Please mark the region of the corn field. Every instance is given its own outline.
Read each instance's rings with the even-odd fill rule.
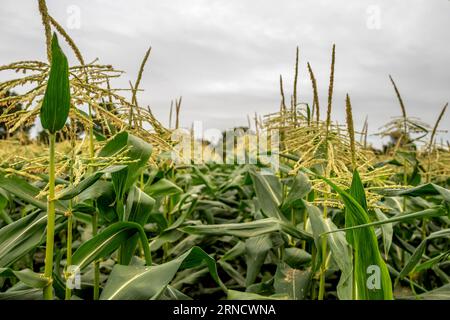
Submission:
[[[448,124],[445,103],[432,125],[410,117],[396,82],[391,76],[392,93],[399,101],[398,116],[386,123],[377,135],[391,140],[380,151],[367,143],[368,121],[360,131],[354,127],[350,93],[339,105],[345,105],[346,122],[341,124],[332,119],[334,75],[336,47],[332,47],[328,89],[328,101],[319,101],[318,87],[312,66],[308,63],[306,72],[311,81],[312,101],[304,104],[297,95],[299,48],[293,66],[294,86],[290,94],[280,78],[280,103],[271,114],[257,114],[248,121],[254,129],[234,130],[231,140],[214,145],[207,141],[198,141],[186,132],[189,148],[180,148],[182,139],[175,138],[180,129],[181,97],[169,109],[171,123],[167,127],[153,115],[151,108],[139,104],[140,83],[151,49],[144,54],[136,81],[127,88],[114,88],[114,82],[124,72],[97,60],[88,62],[67,31],[52,17],[45,0],[38,0],[46,42],[41,46],[47,53],[47,61],[17,61],[0,66],[0,72],[15,72],[15,76],[0,85],[0,299],[45,300],[179,300],[202,299],[259,300],[335,300],[450,299],[450,144],[438,138]],[[255,149],[252,143],[271,138],[277,133],[277,148]],[[73,52],[78,64],[70,65],[60,45],[64,41]],[[45,130],[32,140],[27,131],[38,120]],[[277,168],[266,158],[277,159]],[[236,153],[246,160],[238,163]]]

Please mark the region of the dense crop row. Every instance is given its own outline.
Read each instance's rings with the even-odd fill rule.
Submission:
[[[281,104],[278,112],[255,119],[255,130],[234,130],[230,148],[219,148],[201,140],[202,153],[192,153],[189,162],[178,163],[173,155],[186,156],[173,138],[173,129],[178,129],[181,99],[175,103],[175,128],[165,128],[153,115],[150,108],[144,109],[138,103],[139,82],[150,51],[144,56],[138,78],[130,90],[131,102],[112,87],[111,80],[122,73],[109,66],[95,62],[87,63],[71,38],[48,12],[44,0],[38,2],[47,38],[48,62],[22,61],[0,67],[0,71],[11,70],[23,72],[24,76],[0,83],[0,123],[4,129],[0,141],[0,299],[189,299],[193,298],[270,299],[450,299],[449,271],[450,235],[449,146],[436,143],[439,125],[445,114],[446,105],[433,128],[409,117],[396,84],[391,78],[403,115],[387,123],[380,135],[392,138],[382,151],[367,145],[367,122],[361,132],[355,131],[350,96],[343,102],[347,118],[345,127],[331,120],[335,53],[333,48],[326,117],[323,121],[313,69],[308,62],[314,99],[311,104],[299,103],[297,95],[298,52],[295,66],[294,91],[288,104],[280,77]],[[258,152],[254,162],[224,164],[216,159],[236,154],[251,158],[251,142],[269,138],[276,133],[279,137],[279,148],[269,150],[269,158],[277,158],[277,169]],[[69,66],[52,28],[67,42],[77,58],[79,65]],[[31,141],[25,132],[38,116],[44,130],[39,141]],[[11,94],[21,86],[28,88],[22,94]]]

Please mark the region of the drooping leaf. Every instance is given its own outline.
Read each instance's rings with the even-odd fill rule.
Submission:
[[[433,268],[433,266],[437,265],[442,262],[444,262],[449,259],[450,254],[450,250],[447,250],[447,251],[437,255],[424,262],[419,264],[413,269],[412,273],[416,273]]]
[[[118,249],[121,245],[137,234],[143,242],[143,246],[147,262],[151,261],[147,238],[141,225],[134,222],[117,222],[109,226],[92,238],[81,245],[74,253],[72,259],[72,264],[77,266],[81,270],[94,261],[108,256]]]
[[[393,231],[393,226],[390,224],[386,223],[381,225],[383,242],[385,259],[387,259],[390,248],[392,243]],[[388,219],[382,211],[377,208],[374,211],[379,221],[384,221],[388,220]]]
[[[0,267],[8,267],[27,253],[35,249],[38,245],[44,241],[46,222],[46,215],[43,213],[35,212],[8,225],[0,229]]]
[[[288,296],[290,300],[304,300],[308,293],[308,289],[310,285],[312,278],[310,270],[300,270],[292,268],[287,265],[283,263],[279,263],[274,278],[274,286],[276,294],[284,295]]]
[[[217,260],[218,265],[240,286],[245,287],[245,281],[246,281],[242,274],[237,270],[235,268],[232,264],[227,262],[223,260],[219,260],[218,262]]]
[[[245,254],[246,248],[245,243],[242,241],[238,241],[236,245],[234,246],[223,255],[220,260],[226,261],[235,259],[240,256],[244,254]]]
[[[89,176],[76,185],[68,188],[69,189],[64,190],[61,194],[56,197],[59,199],[64,200],[68,200],[73,198],[77,196],[84,191],[90,187],[104,175],[104,174],[117,172],[126,168],[126,165],[118,165],[116,166],[111,166],[95,172],[95,173]]]
[[[194,247],[180,256],[166,263],[159,265],[147,267],[130,266],[116,265],[113,270],[100,297],[103,300],[148,300],[160,295],[171,282],[178,270],[187,269],[197,267],[205,264],[215,282],[225,290],[226,289],[219,278],[216,265],[215,260],[198,247]]]
[[[292,185],[290,186],[290,190],[286,198],[283,202],[282,209],[289,208],[296,205],[298,203],[303,204],[303,202],[298,200],[303,199],[311,190],[311,184],[309,180],[306,175],[301,172],[299,172],[293,179]]]
[[[0,277],[15,277],[26,285],[32,288],[44,288],[49,282],[44,278],[42,274],[36,273],[29,269],[25,269],[18,271],[13,270],[9,268],[0,268]]]
[[[415,300],[419,299],[420,300],[450,300],[450,284],[446,284],[438,288],[418,295],[405,297],[401,297],[401,299]]]
[[[118,222],[118,216],[113,205],[116,199],[113,185],[111,181],[99,179],[94,184],[83,191],[77,196],[75,200],[77,201],[74,207],[75,208],[79,205],[91,205],[95,201],[95,208],[99,213],[100,217],[109,223]]]
[[[12,223],[13,221],[6,211],[9,201],[9,198],[7,194],[4,190],[0,188],[0,219],[4,220],[5,223],[8,224]]]
[[[150,242],[150,248],[152,251],[157,250],[165,243],[172,243],[178,240],[183,236],[183,232],[182,232],[178,230],[170,230],[168,231],[163,233],[154,239]]]
[[[157,300],[191,300],[193,299],[180,291],[169,285],[167,285],[167,286],[163,292],[157,297]]]
[[[431,234],[423,240],[415,250],[404,266],[399,275],[400,280],[409,274],[409,273],[413,272],[415,268],[422,258],[426,250],[426,247],[429,241],[434,239],[443,238],[450,239],[450,229],[442,229]]]
[[[0,300],[43,300],[43,290],[39,288],[31,288],[22,282],[18,282],[18,283],[4,292],[0,292]]]
[[[169,180],[168,180],[164,178],[159,180],[155,183],[147,186],[148,185],[145,186],[144,191],[149,195],[156,198],[157,197],[167,196],[182,193],[183,191],[182,189],[175,184]]]
[[[115,191],[119,198],[123,198],[124,194],[138,178],[142,172],[152,152],[152,146],[140,138],[133,135],[125,131],[122,131],[114,136],[102,149],[99,153],[99,157],[109,157],[123,155],[121,156],[126,157],[129,162],[124,169],[111,173]]]
[[[267,218],[249,222],[224,224],[210,225],[193,225],[180,228],[181,231],[193,234],[208,235],[230,235],[245,238],[259,236],[268,233],[280,231],[290,235],[298,239],[312,240],[312,236],[305,231],[294,227],[275,218]]]
[[[286,263],[292,268],[300,269],[302,265],[306,264],[310,262],[312,258],[310,254],[305,250],[293,247],[291,248],[286,248],[284,254],[284,262]]]
[[[245,256],[246,260],[247,269],[245,286],[247,287],[252,284],[253,284],[257,277],[269,251],[273,246],[272,242],[268,234],[264,234],[259,236],[250,238],[245,241],[246,252]]]
[[[426,218],[437,217],[443,216],[447,215],[447,209],[443,206],[439,205],[431,208],[416,212],[410,213],[402,213],[390,218],[383,220],[376,221],[354,226],[329,231],[328,233],[332,233],[353,230],[365,228],[369,227],[382,226],[388,224],[395,224],[401,222],[409,222],[410,220]]]
[[[413,188],[400,190],[396,189],[383,189],[379,190],[380,193],[389,196],[411,196],[415,197],[428,196],[440,195],[446,202],[450,202],[450,191],[438,185],[431,183],[427,183],[429,184],[424,184]]]
[[[32,185],[25,180],[21,178],[15,176],[11,176],[7,177],[0,175],[0,184],[2,188],[20,199],[35,206],[36,207],[43,210],[47,210],[47,202],[43,200],[38,199],[37,196],[41,190],[38,188]],[[63,214],[66,208],[64,204],[60,201],[56,201],[56,213]]]
[[[137,223],[142,226],[146,223],[153,207],[155,203],[154,199],[136,187],[132,187],[128,194],[127,205],[126,220],[128,221]],[[126,265],[130,262],[136,248],[139,238],[140,234],[135,234],[124,243],[121,248],[120,255],[120,259],[121,263]]]
[[[129,221],[139,223],[142,227],[146,223],[154,205],[155,205],[155,200],[137,187],[135,187],[130,190],[127,200],[127,205],[126,220]]]
[[[216,190],[216,187],[208,176],[202,173],[200,169],[196,166],[191,166],[192,170],[193,168],[194,176],[196,177],[208,188],[206,188],[210,193],[214,194]]]
[[[269,218],[276,218],[285,221],[288,219],[284,216],[279,209],[282,202],[281,184],[278,178],[274,176],[270,175],[262,175],[252,170],[250,173],[253,183],[257,199],[262,210],[265,216]]]

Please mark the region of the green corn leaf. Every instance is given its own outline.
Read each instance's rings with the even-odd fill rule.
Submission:
[[[217,262],[222,269],[238,284],[243,287],[245,287],[245,279],[240,272],[235,269],[232,264],[222,260],[217,261]]]
[[[238,241],[236,245],[234,246],[223,255],[220,260],[225,261],[231,260],[235,259],[244,254],[245,254],[246,247],[244,242],[242,241]]]
[[[186,226],[179,229],[182,231],[188,233],[202,235],[230,235],[244,238],[253,237],[269,233],[280,231],[290,235],[298,239],[308,240],[312,240],[312,236],[305,231],[294,227],[275,218],[268,218],[249,222],[240,223],[201,225]]]
[[[195,177],[196,177],[206,186],[208,191],[212,194],[214,194],[217,188],[216,187],[208,176],[202,173],[200,169],[196,166],[191,166],[191,167],[193,170]]]
[[[381,225],[382,235],[383,240],[384,254],[386,260],[392,243],[393,231],[393,227],[390,223],[386,223]],[[388,220],[387,216],[379,209],[377,207],[374,211],[379,221],[384,222]]]
[[[443,206],[434,206],[436,207],[429,208],[421,211],[410,213],[402,213],[395,216],[391,218],[354,226],[333,230],[326,232],[327,233],[332,233],[353,230],[370,227],[381,226],[388,224],[395,224],[401,222],[409,222],[410,220],[427,218],[443,216],[447,215],[447,209]]]
[[[180,291],[169,285],[165,288],[165,289],[157,299],[158,300],[194,300]]]
[[[277,177],[270,175],[262,175],[251,169],[250,173],[253,183],[257,199],[262,211],[266,217],[271,218],[276,218],[285,221],[287,221],[286,217],[281,213],[280,208],[282,201],[281,183]]]
[[[383,189],[379,190],[380,193],[387,196],[412,196],[416,197],[427,196],[440,195],[446,202],[450,202],[450,190],[438,185],[431,183],[421,185],[413,188],[400,190],[396,189],[392,190],[393,189]]]
[[[104,174],[117,172],[126,168],[126,165],[118,165],[116,166],[111,166],[98,171],[86,178],[76,185],[68,188],[59,195],[57,195],[57,198],[63,200],[68,200],[73,198],[77,196],[85,190],[92,186],[96,182],[101,178]]]
[[[116,222],[108,227],[98,234],[89,240],[83,243],[74,253],[72,259],[72,264],[77,266],[81,270],[94,261],[108,256],[118,249],[121,245],[137,234],[138,234],[143,244],[144,251],[146,255],[146,260],[149,264],[151,261],[147,238],[141,225],[133,222]]]
[[[311,256],[307,251],[297,248],[294,247],[290,248],[286,248],[284,254],[284,262],[288,264],[290,267],[294,268],[299,269],[304,265],[311,262],[312,257]]]
[[[5,292],[0,292],[0,300],[43,300],[43,292],[41,288],[31,288],[27,285],[22,282],[19,282]]]
[[[38,245],[44,241],[45,231],[47,218],[45,214],[36,212],[18,220],[0,229],[0,267],[8,267],[27,253],[35,249]]]
[[[8,194],[4,190],[0,188],[0,219],[4,220],[6,224],[9,224],[13,222],[13,221],[9,215],[8,214],[6,210],[7,207],[9,202],[9,198]]]
[[[245,292],[234,290],[228,290],[227,300],[232,300],[287,300],[290,298],[286,295],[281,295],[265,296],[254,293],[249,292]]]
[[[156,250],[160,248],[164,243],[171,243],[180,239],[183,235],[183,233],[177,229],[193,211],[195,208],[197,203],[197,199],[193,199],[193,201],[188,205],[187,203],[186,205],[188,209],[184,211],[174,223],[167,227],[167,222],[163,227],[161,223],[160,225],[165,230],[156,237],[156,238],[151,241],[150,246],[152,250]],[[191,196],[189,195],[184,195],[178,204],[179,207],[183,207],[183,203]],[[152,214],[152,218],[158,215]],[[166,221],[163,216],[164,221]]]
[[[327,234],[327,247],[330,248],[331,254],[332,257],[341,271],[341,274],[339,282],[337,286],[337,292],[339,299],[346,300],[352,299],[352,279],[353,275],[352,254],[351,249],[344,235],[342,234]],[[321,257],[322,243],[320,237],[325,235],[325,233],[337,229],[333,222],[329,219],[324,220],[322,213],[316,206],[307,205],[307,212],[310,218],[312,228],[316,246],[319,252],[318,257]]]
[[[418,264],[422,258],[426,250],[427,245],[429,241],[434,239],[443,238],[450,239],[450,229],[444,229],[435,232],[431,234],[423,240],[415,250],[401,271],[398,277],[401,279],[413,272],[415,268]]]
[[[44,97],[40,111],[40,119],[43,128],[48,130],[52,134],[62,129],[64,126],[69,114],[70,104],[70,89],[68,63],[66,57],[59,46],[56,34],[54,33],[52,38],[51,45],[52,58],[49,78],[48,81]]]
[[[113,185],[111,181],[104,180],[98,179],[94,184],[83,191],[76,197],[76,201],[73,207],[74,210],[78,209],[79,206],[90,206],[94,200],[96,207],[93,209],[97,209],[100,215],[105,221],[110,222],[116,222],[118,218],[113,206],[112,205],[115,200],[115,194]]]
[[[447,260],[449,260],[450,252],[450,250],[447,251],[442,253],[418,265],[413,269],[412,273],[417,273],[422,271],[427,270],[438,264]]]
[[[163,244],[168,243],[172,243],[179,240],[183,235],[183,232],[176,230],[169,230],[171,231],[164,232],[160,235],[150,242],[150,249],[154,251],[154,250],[158,250]]]
[[[388,269],[380,253],[376,236],[373,227],[352,230],[347,232],[350,236],[348,239],[354,250],[354,273],[356,289],[356,298],[366,300],[389,300],[393,299],[392,285]],[[360,204],[360,207],[354,206],[347,195],[336,190],[342,198],[346,206],[345,210],[346,226],[351,227],[356,225],[365,224],[370,222],[367,212],[367,207],[364,189],[358,173],[355,169],[353,179],[349,194]]]
[[[274,284],[275,294],[287,296],[291,300],[304,300],[308,294],[308,289],[311,283],[312,277],[310,270],[302,270],[294,269],[283,263],[279,263],[274,278]]]
[[[98,180],[93,184],[84,190],[76,197],[79,202],[86,202],[86,201],[103,199],[106,201],[111,201],[107,204],[111,204],[115,199],[114,188],[111,181],[104,180]]]
[[[122,154],[130,163],[123,169],[111,174],[117,196],[122,200],[126,191],[135,183],[142,172],[143,171],[152,152],[152,146],[148,143],[138,137],[134,136],[127,132],[123,131],[115,135],[102,149],[99,153],[99,157],[108,157],[117,156]]]
[[[127,204],[126,220],[128,221],[137,223],[142,226],[146,223],[153,207],[155,203],[154,199],[136,187],[132,187],[128,195]],[[126,265],[129,264],[133,256],[140,234],[135,234],[124,243],[121,248],[120,255],[120,259],[121,263]]]
[[[1,188],[7,191],[22,200],[33,205],[38,208],[43,210],[47,210],[47,202],[37,199],[37,195],[40,193],[40,189],[30,184],[25,180],[21,178],[14,176],[5,177],[0,175],[0,184]],[[60,201],[56,201],[56,214],[63,214],[67,207]]]
[[[147,186],[148,185],[145,186],[144,191],[149,195],[156,198],[157,197],[169,196],[170,195],[179,194],[183,192],[183,190],[175,184],[167,179],[164,178],[159,180],[155,183]]]
[[[130,191],[128,195],[127,201],[127,205],[126,220],[129,221],[139,223],[142,227],[146,223],[154,205],[155,205],[155,200],[137,187],[133,187]]]
[[[294,178],[292,183],[290,187],[290,191],[284,200],[282,205],[282,209],[284,210],[291,207],[296,205],[297,203],[303,206],[303,202],[299,200],[304,198],[311,190],[311,184],[309,180],[305,174],[299,172]]]
[[[450,284],[446,284],[443,286],[438,288],[418,295],[403,297],[401,297],[401,299],[410,300],[446,300],[446,301],[450,300]]]
[[[36,273],[29,269],[25,269],[18,271],[13,270],[9,268],[0,268],[0,277],[15,277],[26,285],[32,288],[43,288],[49,283],[43,276],[43,274]]]
[[[252,284],[253,284],[257,277],[270,249],[272,249],[273,245],[269,235],[265,234],[260,236],[248,238],[245,243],[246,251],[245,257],[246,261],[247,269],[245,285],[247,287]]]
[[[161,295],[167,286],[172,281],[178,270],[188,269],[204,265],[208,268],[209,272],[216,283],[226,291],[225,287],[222,283],[218,275],[215,260],[198,247],[193,248],[176,258],[166,263],[159,265],[147,267],[115,265],[115,266],[101,295],[100,299],[105,300],[147,300],[156,298]]]

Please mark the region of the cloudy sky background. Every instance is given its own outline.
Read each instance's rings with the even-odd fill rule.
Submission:
[[[283,75],[287,94],[291,92],[296,45],[300,47],[299,101],[311,103],[313,95],[305,63],[310,62],[317,78],[322,109],[326,104],[332,43],[336,44],[335,90],[332,116],[335,121],[344,122],[345,93],[351,94],[356,126],[361,129],[365,116],[369,117],[369,131],[374,134],[381,125],[401,113],[388,75],[392,74],[404,99],[408,114],[433,124],[441,108],[450,98],[450,41],[450,0],[370,0],[335,0],[331,1],[261,0],[174,0],[170,1],[128,0],[107,1],[103,0],[46,0],[50,13],[67,29],[88,61],[98,57],[104,63],[125,71],[123,78],[115,83],[115,87],[128,87],[128,80],[134,82],[143,56],[148,47],[152,45],[152,52],[141,83],[142,92],[139,97],[140,105],[150,105],[157,117],[164,123],[168,123],[170,100],[183,95],[182,125],[189,126],[195,120],[203,121],[205,127],[222,129],[247,124],[247,114],[262,114],[278,110],[279,104],[278,76]],[[2,0],[0,11],[0,28],[1,32],[0,65],[14,61],[36,59],[45,60],[44,34],[37,8],[37,1]],[[73,5],[80,14],[80,29],[68,28],[73,22]],[[450,120],[448,113],[442,122],[441,129],[449,129]],[[11,75],[3,72],[0,76],[0,81],[6,80]],[[75,62],[73,54],[66,49],[71,62]],[[449,133],[440,135],[445,139],[450,139]]]

